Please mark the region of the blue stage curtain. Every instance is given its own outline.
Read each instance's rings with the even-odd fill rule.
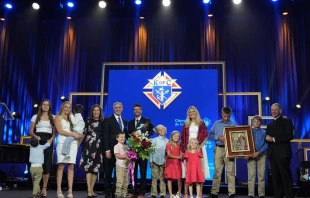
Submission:
[[[1,68],[0,73],[1,101],[6,102],[11,110],[21,113],[21,118],[7,123],[3,141],[9,143],[19,142],[19,136],[28,134],[31,116],[35,114],[32,105],[41,101],[46,98],[51,100],[53,108],[53,113],[57,113],[61,104],[60,96],[64,95],[68,97],[70,92],[99,92],[101,84],[101,68],[103,62],[154,61],[226,61],[227,70],[227,92],[262,92],[262,97],[270,96],[272,102],[279,102],[283,108],[283,114],[294,119],[296,131],[295,138],[307,138],[310,127],[309,115],[310,109],[309,101],[310,70],[309,66],[310,38],[310,16],[305,14],[295,16],[277,17],[256,15],[245,17],[235,15],[210,18],[195,17],[191,18],[177,18],[173,17],[162,19],[145,18],[144,20],[136,19],[95,19],[67,20],[63,21],[57,20],[33,21],[24,19],[19,21],[9,20],[0,23],[0,58]],[[257,114],[257,99],[252,96],[228,96],[228,105],[234,110],[233,119],[239,124],[247,124],[247,116]],[[74,97],[73,103],[81,102],[87,110],[94,104],[99,102],[99,97]],[[297,103],[301,103],[302,111],[293,114],[292,108]],[[264,109],[264,115],[270,115],[270,103]],[[151,69],[146,66],[141,67],[133,66],[129,69]],[[210,83],[206,78],[206,87]],[[83,113],[88,116],[88,111]],[[193,76],[188,80],[194,80]]]

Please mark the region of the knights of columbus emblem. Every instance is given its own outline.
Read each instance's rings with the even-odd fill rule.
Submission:
[[[176,83],[177,79],[173,79],[165,72],[163,72],[163,76],[161,72],[160,72],[152,79],[148,79],[149,83],[142,89],[146,90],[143,93],[160,109],[161,106],[163,106],[163,110],[164,109],[181,94],[181,90],[182,88]]]

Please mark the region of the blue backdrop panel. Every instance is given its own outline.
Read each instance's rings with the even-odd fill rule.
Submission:
[[[206,70],[125,70],[109,70],[109,84],[108,88],[109,92],[107,113],[112,116],[113,112],[113,103],[117,101],[122,102],[124,107],[122,117],[128,121],[133,119],[133,105],[137,103],[142,105],[143,116],[150,118],[152,122],[155,126],[161,124],[167,127],[167,138],[170,139],[170,133],[174,130],[181,131],[185,121],[187,110],[191,105],[195,106],[199,110],[201,118],[206,124],[209,130],[210,130],[214,121],[218,119],[218,74],[216,69],[210,69]],[[205,178],[210,181],[214,172],[214,155],[213,150],[214,146],[214,142],[207,141],[206,145],[210,170],[210,178]],[[171,79],[170,84],[176,83],[171,89],[165,82],[153,81],[156,76],[166,76],[165,79]],[[149,97],[148,98],[144,92],[148,92],[156,98],[162,99],[162,105],[156,106]],[[176,92],[182,92],[165,108],[163,106],[169,102],[170,92],[172,95]],[[145,88],[149,82],[153,82],[157,86],[153,89],[149,87]],[[151,178],[150,170],[148,169],[147,178]],[[161,87],[163,92],[159,92]],[[166,98],[161,98],[162,95]],[[179,88],[176,88],[178,84]],[[157,79],[162,79],[161,77]]]

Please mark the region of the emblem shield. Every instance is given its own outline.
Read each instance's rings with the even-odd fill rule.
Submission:
[[[155,97],[157,101],[162,105],[171,97],[172,91],[172,86],[153,86],[153,93],[154,99]]]

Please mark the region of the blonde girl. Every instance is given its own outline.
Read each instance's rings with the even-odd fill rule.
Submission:
[[[168,185],[168,189],[170,196],[170,198],[173,198],[174,196],[172,193],[172,181],[177,181],[178,185],[178,192],[177,192],[175,197],[179,197],[181,197],[182,179],[182,173],[181,160],[183,156],[179,143],[180,139],[180,134],[178,131],[174,131],[171,133],[170,140],[166,146],[166,151],[167,155],[166,166],[164,174],[164,176],[167,181]]]
[[[202,189],[202,184],[205,182],[204,175],[202,168],[201,159],[203,156],[201,152],[200,153],[199,143],[197,139],[195,138],[190,138],[189,141],[187,150],[184,155],[184,163],[186,170],[186,183],[189,187],[190,198],[193,198],[193,184],[196,184],[196,188],[197,196],[198,198],[202,198],[202,193],[201,195]]]

